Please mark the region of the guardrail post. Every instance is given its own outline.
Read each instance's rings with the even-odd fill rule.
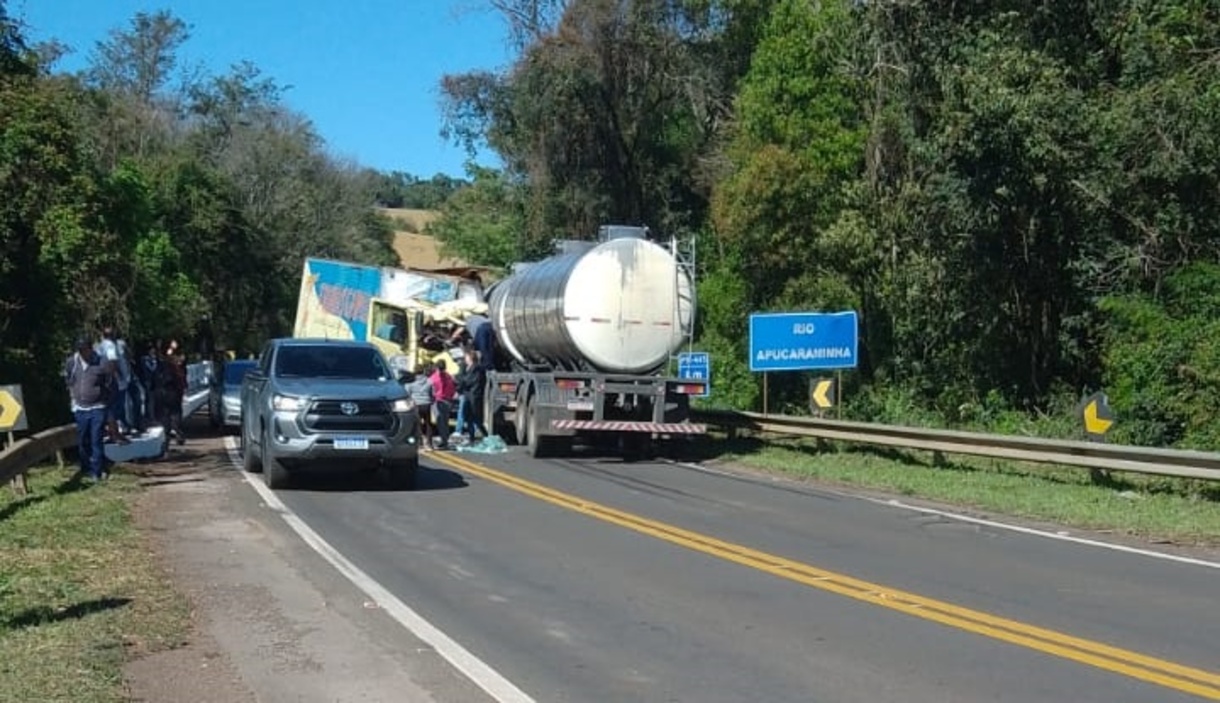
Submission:
[[[12,481],[10,483],[15,496],[22,497],[28,494],[28,489],[27,476],[25,472],[22,472],[13,477]]]
[[[10,482],[10,485],[15,495],[19,497],[27,495],[28,490],[27,476],[25,470],[14,476]],[[7,447],[12,447],[15,443],[14,435],[10,430],[7,434]]]

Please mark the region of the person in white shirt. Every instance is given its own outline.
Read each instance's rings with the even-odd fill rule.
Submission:
[[[110,375],[116,391],[110,395],[106,412],[106,426],[109,439],[120,444],[129,444],[130,442],[119,430],[118,421],[126,392],[126,385],[121,393],[117,392],[119,381],[119,353],[113,327],[107,326],[102,328],[102,338],[95,347],[102,364]]]
[[[116,343],[118,355],[117,363],[118,393],[120,397],[118,401],[118,418],[125,433],[133,434],[142,429],[143,424],[139,415],[136,410],[139,406],[138,381],[134,377],[132,360],[127,343],[123,338],[117,338]]]

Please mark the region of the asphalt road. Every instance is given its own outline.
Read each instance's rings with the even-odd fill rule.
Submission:
[[[420,490],[410,493],[381,492],[346,482],[312,481],[279,495],[283,502],[357,566],[538,701],[842,702],[1065,701],[1107,703],[1220,699],[1220,571],[954,521],[764,477],[727,476],[664,463],[622,464],[616,459],[579,458],[538,462],[515,450],[509,454],[427,457]]]

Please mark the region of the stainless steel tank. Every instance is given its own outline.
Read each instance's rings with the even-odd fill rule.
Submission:
[[[658,370],[683,343],[695,312],[693,282],[668,249],[640,237],[619,237],[608,241],[568,247],[565,252],[538,262],[499,282],[489,292],[489,316],[496,331],[500,347],[521,365],[570,370],[643,375]]]

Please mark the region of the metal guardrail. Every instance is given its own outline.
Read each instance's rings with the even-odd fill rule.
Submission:
[[[714,426],[773,434],[815,438],[954,454],[962,454],[1027,462],[1220,481],[1220,453],[1105,444],[1099,443],[899,426],[722,410],[701,410],[692,412],[692,420]]]
[[[44,430],[15,442],[0,453],[0,485],[25,474],[30,467],[58,453],[75,448],[77,441],[75,424],[68,424]],[[212,374],[211,362],[202,362],[188,366],[188,389],[183,401],[183,418],[192,415],[207,403],[207,390]]]

